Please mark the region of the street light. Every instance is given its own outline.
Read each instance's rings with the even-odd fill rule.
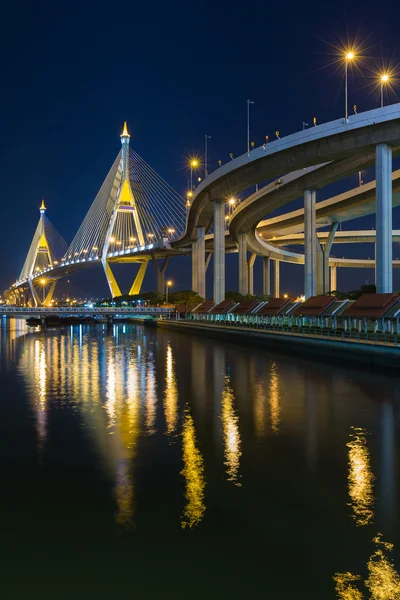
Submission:
[[[348,118],[348,67],[349,61],[352,61],[355,57],[355,53],[352,51],[348,51],[345,55],[345,119],[347,122]]]
[[[385,106],[384,105],[384,85],[388,83],[390,80],[389,74],[385,73],[381,75],[381,107]]]
[[[173,284],[174,283],[170,280],[169,279],[166,283],[166,303],[168,306],[168,296],[169,286],[170,288]]]
[[[193,170],[196,169],[199,165],[199,160],[195,158],[190,161],[190,189],[192,192],[193,188]]]
[[[248,99],[247,102],[247,151],[250,152],[250,104],[254,104],[254,101],[252,101]]]
[[[205,179],[208,175],[208,139],[211,139],[211,136],[207,135],[205,135],[205,162],[204,167]]]

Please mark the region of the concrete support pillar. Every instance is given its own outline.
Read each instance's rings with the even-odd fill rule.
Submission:
[[[205,298],[206,294],[206,288],[205,275],[206,271],[205,262],[205,227],[197,227],[197,259],[198,263],[197,268],[197,290],[195,290],[201,297]]]
[[[325,294],[332,290],[329,278],[329,258],[336,231],[338,227],[338,223],[333,223],[330,228],[328,237],[322,246],[316,234],[316,292],[319,296]]]
[[[263,257],[263,295],[265,296],[269,296],[270,294],[270,265],[271,261],[270,257]]]
[[[157,259],[153,255],[153,263],[156,270],[157,280],[157,293],[163,296],[165,292],[165,275],[167,266],[169,261],[169,257],[167,257],[162,261],[161,266],[157,263]]]
[[[331,266],[330,269],[330,291],[337,291],[337,267],[335,266]]]
[[[214,302],[219,303],[225,299],[225,201],[214,201]]]
[[[191,287],[192,291],[193,291],[197,292],[198,288],[198,244],[197,240],[193,240],[195,241],[192,241],[192,250],[191,254],[192,260],[192,283]]]
[[[250,295],[254,295],[254,265],[257,254],[254,253],[250,255],[248,262],[248,292]]]
[[[378,144],[376,147],[376,279],[377,293],[387,293],[392,292],[393,288],[392,277],[392,148],[386,144]]]
[[[278,259],[274,259],[275,266],[274,271],[274,297],[279,299],[280,295],[280,262]]]
[[[246,234],[241,232],[238,236],[238,250],[239,270],[238,268],[239,276],[239,294],[245,295],[249,293],[249,282],[247,260],[247,247]]]
[[[316,241],[316,210],[315,206],[316,200],[316,194],[315,190],[304,190],[304,245],[305,267],[304,290],[306,299],[316,294]]]

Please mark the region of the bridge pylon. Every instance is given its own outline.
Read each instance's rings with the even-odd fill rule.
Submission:
[[[103,267],[112,297],[114,297],[122,295],[109,261],[107,257],[114,244],[120,244],[123,242],[117,237],[125,236],[132,231],[132,224],[129,223],[130,218],[133,222],[134,229],[136,234],[135,239],[140,246],[145,246],[145,241],[135,198],[131,188],[129,168],[129,149],[130,135],[127,129],[127,123],[125,122],[122,134],[120,135],[122,148],[121,159],[121,168],[122,172],[121,181],[115,200],[104,242],[101,259]],[[149,260],[144,258],[142,261],[138,261],[141,265],[129,293],[132,294],[139,294]]]

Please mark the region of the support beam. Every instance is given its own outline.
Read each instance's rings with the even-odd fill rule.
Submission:
[[[50,285],[49,291],[48,291],[44,301],[43,305],[48,307],[49,305],[50,307],[51,303],[56,285],[56,280],[53,280]]]
[[[206,289],[205,278],[206,269],[205,262],[205,227],[198,227],[196,231],[197,239],[192,242],[192,290],[198,293],[201,297],[205,298]]]
[[[274,297],[279,299],[280,295],[280,262],[278,259],[274,259],[275,268],[274,269]]]
[[[270,296],[270,267],[271,261],[270,257],[263,257],[263,295],[266,296]]]
[[[304,282],[304,291],[306,299],[316,294],[316,253],[317,249],[316,242],[316,194],[315,190],[304,190],[304,247],[305,267],[304,271],[305,275]]]
[[[331,266],[330,269],[330,291],[337,291],[337,267],[335,266]]]
[[[386,144],[378,144],[376,147],[376,281],[377,293],[387,293],[392,292],[393,288],[392,275],[392,148]]]
[[[247,246],[246,233],[238,233],[238,253],[239,267],[238,271],[239,275],[239,294],[245,295],[249,293],[249,281],[247,259]]]
[[[316,235],[316,292],[319,296],[325,294],[332,290],[330,286],[329,273],[329,258],[334,239],[334,237],[338,227],[338,223],[333,223],[330,228],[329,235],[322,245],[320,241]]]
[[[117,283],[109,263],[105,257],[102,261],[103,268],[106,276],[107,281],[111,294],[112,298],[122,295],[121,291]]]
[[[140,293],[143,281],[147,268],[149,260],[144,260],[141,264],[141,265],[134,281],[129,292],[129,295],[136,295]]]
[[[224,199],[220,201],[214,201],[214,302],[219,303],[225,299],[225,216],[225,204]]]
[[[208,252],[206,256],[205,263],[205,271],[206,273],[210,262],[210,261],[212,254],[212,252]]]
[[[156,259],[154,255],[152,257],[154,267],[156,268],[157,282],[157,291],[159,295],[164,295],[165,289],[165,276],[166,270],[169,260],[168,256],[163,260],[160,266]]]
[[[248,262],[248,292],[250,295],[254,295],[254,264],[257,256],[258,255],[254,253],[250,255]]]

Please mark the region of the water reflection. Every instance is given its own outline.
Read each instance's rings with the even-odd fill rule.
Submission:
[[[228,375],[225,378],[225,386],[222,395],[222,418],[224,442],[225,465],[226,467],[227,479],[240,487],[239,476],[239,471],[241,451],[241,442],[239,428],[238,424],[239,420],[235,410],[235,400]]]
[[[168,343],[166,354],[166,387],[164,401],[164,407],[166,423],[166,433],[169,435],[173,434],[176,428],[178,413],[178,393],[175,372],[175,365],[171,345]]]
[[[155,370],[154,359],[152,352],[150,352],[147,364],[146,387],[146,427],[149,434],[153,434],[156,433],[155,425],[156,417],[157,406],[156,385]]]
[[[367,562],[368,578],[363,582],[361,576],[350,572],[340,573],[336,573],[333,579],[336,585],[336,591],[338,599],[349,600],[360,600],[366,597],[359,588],[367,588],[370,600],[398,600],[400,597],[400,577],[394,567],[392,560],[388,555],[393,549],[394,545],[382,539],[382,534],[378,534],[372,541],[376,546],[375,550]]]
[[[43,455],[42,454],[47,432],[46,394],[47,371],[45,345],[43,340],[36,339],[34,346],[34,375],[36,387],[36,399],[35,403],[36,421],[37,432],[39,441],[38,444],[39,456]]]
[[[374,477],[370,465],[370,457],[366,439],[366,433],[365,429],[353,427],[350,436],[350,442],[347,443],[349,460],[348,489],[351,500],[350,506],[353,508],[353,517],[357,525],[361,526],[369,524],[373,519],[374,515],[373,508],[374,504],[373,487]]]
[[[273,362],[271,366],[270,380],[269,391],[270,405],[271,419],[271,426],[274,433],[279,433],[280,415],[280,402],[279,385],[279,381],[278,368],[276,362]]]
[[[182,432],[183,447],[183,459],[184,467],[182,471],[186,481],[185,490],[186,504],[181,522],[182,528],[188,527],[191,528],[199,524],[205,511],[204,490],[205,486],[203,458],[197,446],[196,433],[193,419],[187,407],[184,414],[183,433]]]

